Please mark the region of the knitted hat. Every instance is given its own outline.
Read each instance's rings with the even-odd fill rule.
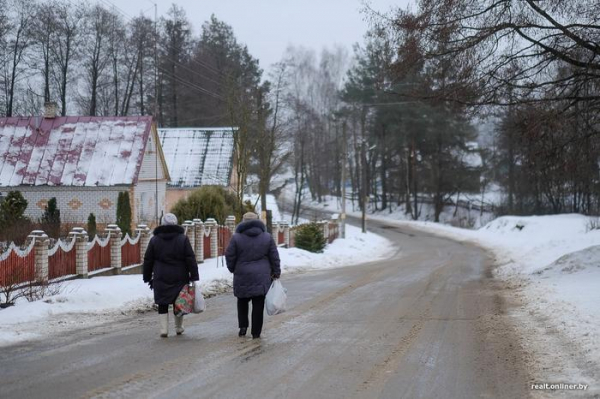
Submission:
[[[258,215],[256,213],[250,212],[248,212],[243,215],[243,221],[254,220],[259,219]]]
[[[162,225],[177,225],[178,223],[177,217],[172,213],[168,213],[164,215],[162,219]]]

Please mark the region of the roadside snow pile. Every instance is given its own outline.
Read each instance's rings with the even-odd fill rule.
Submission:
[[[0,310],[0,346],[28,339],[39,338],[51,333],[93,324],[100,324],[106,321],[107,313],[111,315],[110,319],[120,314],[150,310],[153,303],[152,292],[139,275],[122,275],[124,276],[96,277],[91,279],[66,281],[62,283],[60,294],[47,297],[39,301],[29,302],[23,299],[17,302],[15,306]]]
[[[393,244],[388,240],[372,233],[362,234],[360,228],[348,225],[346,225],[346,240],[339,239],[328,245],[322,254],[316,254],[296,248],[291,248],[280,252],[285,271],[332,268],[360,264],[387,258],[390,257],[395,250]]]
[[[123,315],[139,313],[151,310],[153,303],[153,293],[143,281],[141,275],[120,275],[122,276],[97,277],[85,280],[64,281],[61,293],[35,302],[20,301],[15,306],[0,310],[0,346],[31,339],[42,338],[47,335],[100,324],[111,321]],[[286,274],[302,271],[355,265],[388,257],[394,250],[393,245],[386,239],[372,233],[362,234],[358,228],[347,225],[346,240],[339,239],[328,245],[322,254],[315,254],[295,248],[288,249],[279,248],[284,280]],[[217,259],[208,259],[198,267],[204,295],[212,295],[227,291],[232,285],[232,276],[226,267],[222,256]]]
[[[500,273],[509,275],[517,273],[529,274],[538,271],[566,254],[581,250],[591,246],[600,244],[600,230],[594,230],[588,231],[589,218],[581,215],[573,214],[523,217],[501,217],[488,224],[478,231],[481,244],[493,246],[500,245],[504,251],[509,254],[511,263],[501,268]]]

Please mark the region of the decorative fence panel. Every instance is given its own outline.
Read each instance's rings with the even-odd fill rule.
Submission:
[[[203,245],[204,259],[207,259],[211,257],[211,244],[210,235],[207,235],[205,232],[203,239],[204,240]]]
[[[10,286],[26,282],[35,280],[35,257],[34,244],[32,241],[28,248],[21,250],[13,244],[11,244],[7,251],[0,255],[0,286]]]
[[[135,239],[130,238],[127,233],[126,236],[122,239],[121,244],[121,265],[122,267],[140,264],[141,263],[140,244],[140,238],[139,234]]]
[[[229,228],[223,226],[219,226],[218,229],[218,252],[219,256],[223,256],[228,246],[232,236],[231,231]]]
[[[74,248],[75,240],[65,244],[62,240],[58,240],[53,248],[49,249],[48,254],[48,279],[54,279],[60,277],[71,275],[75,275],[77,273],[76,268],[76,252]]]
[[[96,271],[102,269],[111,267],[111,257],[110,238],[101,239],[96,236],[88,245],[87,251],[88,261],[88,272]]]

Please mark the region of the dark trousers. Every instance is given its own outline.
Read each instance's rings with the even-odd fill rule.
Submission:
[[[158,313],[161,314],[167,314],[168,312],[169,305],[158,305]]]
[[[256,296],[258,297],[246,298],[238,298],[237,304],[239,328],[248,328],[249,324],[248,314],[249,312],[249,302],[252,301],[252,325],[251,332],[253,336],[260,336],[262,329],[265,300],[265,296]]]

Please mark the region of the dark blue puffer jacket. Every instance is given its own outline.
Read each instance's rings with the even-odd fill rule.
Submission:
[[[266,295],[271,284],[272,276],[280,277],[280,259],[276,245],[270,234],[266,232],[265,225],[259,220],[251,220],[239,224],[234,235],[233,235],[225,254],[228,270],[234,274],[234,295],[239,298],[248,298]]]

